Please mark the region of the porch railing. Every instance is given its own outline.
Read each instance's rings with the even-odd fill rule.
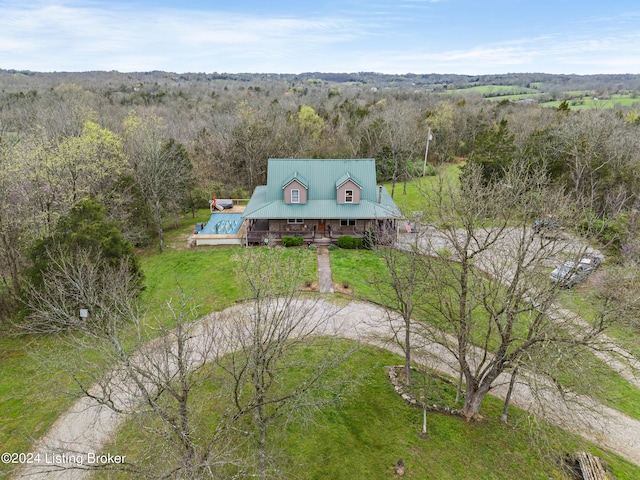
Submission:
[[[321,238],[327,238],[331,241],[337,240],[339,236],[347,235],[358,238],[362,238],[365,234],[365,230],[326,230],[325,232],[307,231],[303,232],[299,231],[273,230],[255,229],[247,230],[247,243],[263,243],[265,239],[272,239],[278,242],[284,236],[302,236],[305,243],[312,243]]]

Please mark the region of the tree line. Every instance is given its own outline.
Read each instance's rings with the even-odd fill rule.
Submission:
[[[205,476],[214,459],[228,454],[227,470],[248,437],[257,448],[255,460],[231,468],[259,473],[263,479],[273,467],[268,438],[279,416],[323,400],[307,397],[325,369],[336,365],[327,360],[289,393],[279,385],[270,365],[283,361],[308,309],[297,308],[299,278],[277,275],[284,270],[299,273],[300,268],[285,268],[258,250],[240,258],[240,275],[258,308],[232,329],[215,332],[238,352],[216,351],[213,344],[204,345],[204,355],[188,342],[196,327],[187,299],[168,308],[178,329],[164,332],[166,359],[149,349],[137,296],[143,281],[133,247],[154,244],[162,252],[165,221],[206,205],[211,195],[247,198],[255,186],[266,183],[267,158],[377,158],[378,182],[391,182],[391,194],[398,197],[411,179],[422,174],[423,160],[431,164],[464,163],[457,186],[441,184],[423,195],[435,213],[421,221],[437,226],[448,247],[443,248],[434,236],[419,237],[408,252],[382,251],[389,276],[377,284],[380,297],[388,296],[404,320],[397,334],[404,351],[408,384],[415,334],[448,350],[457,362],[460,391],[465,383],[463,415],[476,419],[483,399],[505,372],[515,381],[520,369],[558,376],[560,359],[546,354],[550,347],[568,357],[579,347],[597,348],[600,335],[621,317],[615,308],[596,317],[578,336],[570,323],[549,319],[560,290],[540,273],[557,252],[558,244],[531,236],[529,226],[534,217],[553,217],[577,232],[595,234],[617,261],[638,261],[637,205],[640,182],[639,115],[634,110],[573,112],[566,103],[555,110],[505,101],[498,103],[405,90],[295,78],[184,78],[154,72],[151,82],[109,73],[103,82],[98,75],[83,83],[31,84],[26,92],[4,89],[0,97],[0,266],[3,315],[10,316],[25,298],[29,298],[29,332],[48,333],[77,328],[80,334],[70,336],[74,352],[97,347],[110,359],[128,366],[127,376],[141,393],[146,407],[164,421],[161,429],[179,453],[177,464],[191,477]],[[212,359],[227,378],[233,404],[205,442],[194,442],[189,389],[214,374],[203,366]],[[88,365],[85,395],[94,383],[104,387],[98,401],[112,406],[112,385],[101,367]],[[141,340],[133,355],[123,348],[122,326],[132,320]],[[602,297],[612,304],[631,284],[623,278]],[[77,306],[91,306],[91,323],[78,322]],[[246,438],[227,436],[241,426],[251,433]],[[172,400],[157,403],[157,391],[170,391]],[[419,312],[430,314],[431,323],[412,321]],[[131,360],[138,354],[147,361],[145,370]],[[433,137],[425,160],[428,133]],[[276,280],[294,282],[278,287]],[[215,451],[222,444],[230,451]]]
[[[256,186],[265,183],[267,158],[377,158],[378,181],[390,181],[392,195],[398,195],[397,186],[422,173],[428,131],[433,134],[428,153],[430,165],[467,160],[481,164],[487,177],[501,176],[509,164],[523,162],[545,172],[601,225],[601,239],[618,255],[637,257],[636,212],[640,178],[640,115],[632,109],[572,111],[566,103],[555,109],[509,102],[488,103],[479,98],[461,98],[390,86],[394,83],[336,82],[284,75],[181,75],[159,72],[144,74],[97,73],[37,75],[3,72],[0,78],[0,240],[2,244],[0,270],[5,298],[17,298],[23,282],[21,272],[30,265],[29,253],[38,240],[51,235],[76,203],[90,197],[105,208],[105,221],[114,222],[127,240],[138,246],[154,241],[163,249],[163,220],[206,205],[209,196],[247,198]]]

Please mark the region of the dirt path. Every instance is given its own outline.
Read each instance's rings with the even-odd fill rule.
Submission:
[[[634,357],[631,353],[618,346],[615,341],[603,333],[599,338],[598,349],[593,350],[594,355],[600,359],[625,380],[637,389],[640,389],[640,361]],[[549,315],[552,319],[573,325],[576,330],[590,328],[586,321],[571,311],[563,307],[558,304],[554,304]]]
[[[68,411],[58,419],[47,434],[35,444],[33,452],[40,455],[40,462],[28,465],[14,474],[15,478],[73,480],[87,478],[92,471],[86,468],[87,459],[101,451],[126,416],[113,413],[111,409],[88,398],[82,398]],[[612,450],[640,466],[640,422],[599,404],[588,398],[576,397],[575,407],[569,410],[559,396],[551,389],[535,394],[525,383],[518,383],[511,404],[524,409],[532,409],[552,422],[604,447]],[[360,302],[352,302],[340,308],[328,300],[321,300],[314,306],[318,316],[331,312],[320,333],[339,336],[382,347],[400,354],[400,349],[393,341],[391,332],[401,324],[400,319],[374,305]],[[426,343],[420,346],[415,359],[449,374],[456,375],[455,360],[445,348],[436,344]],[[111,387],[120,394],[114,399],[121,405],[134,405],[136,401],[134,390],[126,385]],[[217,313],[206,317],[206,322],[217,322]],[[500,384],[507,386],[509,377],[505,374],[499,380]],[[499,396],[503,395],[505,388],[499,386],[493,393]],[[194,345],[205,342],[195,334],[193,338]],[[240,310],[248,306],[231,307]],[[119,452],[108,452],[115,456]]]

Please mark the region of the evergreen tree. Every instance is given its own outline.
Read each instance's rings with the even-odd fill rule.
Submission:
[[[501,180],[504,176],[506,171],[513,162],[515,152],[514,135],[509,132],[507,119],[503,118],[494,128],[487,128],[481,133],[476,140],[471,154],[469,158],[469,162],[480,166],[482,180],[485,185]],[[467,170],[463,168],[463,176]]]
[[[120,230],[115,223],[107,221],[104,207],[93,199],[85,199],[75,203],[66,216],[60,218],[52,234],[36,242],[30,252],[30,258],[33,266],[25,271],[32,286],[37,289],[42,287],[43,274],[52,267],[56,259],[51,257],[55,250],[66,254],[75,255],[82,251],[91,251],[96,258],[115,266],[123,259],[127,259],[130,273],[142,281],[142,273],[132,244],[125,240]]]

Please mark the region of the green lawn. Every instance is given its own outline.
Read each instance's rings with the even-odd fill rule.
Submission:
[[[54,337],[35,337],[28,336],[16,337],[1,335],[0,343],[0,452],[27,452],[31,444],[31,438],[40,436],[47,430],[56,418],[70,406],[74,399],[65,393],[73,390],[73,380],[59,367],[60,361],[66,357],[66,347]],[[0,475],[8,470],[8,466],[0,462]]]
[[[404,186],[403,182],[396,182],[395,191],[393,198],[395,202],[403,214],[408,218],[412,219],[416,218],[416,212],[422,212],[422,219],[427,223],[434,212],[436,207],[428,202],[424,192],[430,191],[438,187],[440,179],[446,184],[450,184],[453,188],[457,188],[461,164],[451,163],[441,165],[437,169],[438,175],[414,178],[407,182],[406,193],[404,193]],[[392,182],[385,182],[383,185],[391,195],[392,187]]]
[[[587,395],[591,395],[606,405],[619,410],[633,418],[640,419],[640,391],[628,382],[591,352],[586,350],[579,352],[579,361],[588,365],[586,371],[590,372],[587,379],[582,374],[582,370],[570,368],[563,372],[560,380],[572,390]],[[332,251],[330,257],[334,281],[341,283],[348,283],[355,297],[376,302],[381,302],[379,293],[373,283],[374,279],[382,279],[386,278],[384,262],[377,252],[366,250],[339,250]],[[428,308],[423,311],[415,311],[414,316],[422,321],[432,322],[436,312],[430,313]],[[482,308],[476,314],[476,322],[481,322],[486,315]],[[428,293],[428,289],[418,289],[418,295]],[[525,328],[523,324],[516,323],[516,328]],[[563,298],[571,294],[563,294]],[[581,314],[579,310],[575,312]]]
[[[538,437],[537,443],[526,428],[527,416],[523,412],[511,411],[512,425],[505,425],[493,420],[499,416],[501,402],[490,397],[483,408],[484,420],[470,425],[458,416],[428,413],[428,440],[421,439],[422,411],[409,406],[397,394],[388,380],[384,366],[402,364],[402,357],[371,347],[365,347],[357,351],[332,375],[349,380],[350,388],[342,393],[338,404],[321,408],[311,421],[294,420],[271,429],[269,439],[281,454],[278,465],[286,478],[313,479],[393,479],[393,467],[399,458],[406,464],[406,478],[425,479],[538,479],[563,478],[559,461],[566,453],[589,450],[604,458],[619,480],[639,478],[640,468],[588,444],[580,439],[549,427],[544,427],[546,435]],[[158,439],[145,436],[144,431],[133,422],[122,427],[116,440],[105,450],[127,456],[130,462],[158,462],[155,458],[144,459],[146,448]],[[216,398],[216,386],[209,382],[192,390],[193,405],[208,405],[202,412],[205,418],[195,418],[206,422],[217,415],[210,399]],[[429,383],[428,393],[441,404],[453,404],[454,389],[442,382]],[[112,472],[97,478],[124,479],[137,477],[126,473],[117,475]],[[170,467],[171,449],[167,449],[163,467]]]
[[[488,419],[475,424],[467,424],[461,418],[432,413],[428,414],[428,441],[420,439],[422,412],[406,405],[398,396],[387,380],[383,365],[402,364],[402,359],[389,353],[367,348],[354,358],[356,363],[347,368],[358,368],[351,374],[361,379],[352,395],[343,402],[342,407],[322,411],[312,428],[293,429],[294,436],[287,439],[292,464],[305,466],[301,479],[323,478],[344,479],[356,478],[379,479],[392,478],[393,465],[401,457],[407,466],[407,478],[460,479],[536,479],[558,478],[559,474],[558,466],[532,447],[532,439],[525,429],[506,426],[495,421],[501,408],[501,402],[493,398],[488,398],[481,413]],[[556,440],[555,453],[587,448],[581,440],[568,437],[562,432],[556,431],[549,436]],[[613,459],[611,465],[618,478],[634,478],[640,470],[624,461]],[[513,418],[525,419],[522,412],[512,412]]]
[[[320,464],[300,478],[388,478],[391,467],[399,457],[410,461],[407,474],[419,478],[493,478],[464,475],[464,471],[484,473],[484,464],[503,463],[506,472],[517,463],[527,465],[534,460],[520,457],[515,448],[507,448],[510,454],[500,460],[488,448],[474,453],[476,460],[465,454],[451,470],[463,476],[448,476],[443,466],[470,448],[471,443],[482,443],[485,437],[507,437],[508,428],[488,423],[482,427],[465,425],[457,419],[442,417],[443,426],[432,423],[432,439],[425,443],[414,438],[418,416],[387,392],[384,378],[375,373],[381,362],[400,362],[381,352],[371,353],[366,350],[360,361],[366,366],[357,374],[370,379],[372,391],[367,382],[359,386],[344,409],[320,412],[322,421],[311,427],[307,438],[306,431],[293,427],[283,444],[295,464]],[[0,451],[23,452],[30,448],[31,440],[43,434],[74,399],[71,395],[77,390],[66,371],[67,345],[55,337],[16,337],[2,334],[0,340]],[[187,248],[186,239],[196,222],[208,219],[209,211],[199,211],[196,219],[184,218],[176,230],[167,224],[165,253],[159,255],[154,245],[141,254],[141,263],[145,276],[145,288],[140,297],[149,308],[148,316],[164,323],[169,321],[161,307],[169,299],[179,297],[181,289],[192,296],[201,314],[224,308],[244,295],[236,278],[234,256],[244,252],[243,248],[223,246],[219,247]],[[373,273],[381,274],[381,264],[374,252],[337,250],[331,253],[334,281],[349,283],[357,296],[375,299],[375,290],[368,281]],[[625,411],[639,409],[640,393],[612,377],[606,385],[619,394],[610,404]],[[410,184],[406,195],[396,192],[396,201],[404,210],[429,209],[422,204],[418,184]],[[306,258],[304,278],[316,278],[315,253],[305,249],[294,249]],[[613,458],[610,463],[622,472],[618,478],[640,478],[638,471]],[[458,165],[447,165],[442,172],[452,178],[457,174]],[[437,177],[420,179],[420,188],[428,188]],[[353,414],[369,404],[373,410],[364,409],[362,418],[356,420]],[[336,419],[337,425],[323,431],[323,423]],[[354,453],[346,460],[341,457],[346,448]],[[0,476],[10,470],[7,465],[0,464]],[[388,426],[379,420],[388,416],[394,422]],[[552,471],[533,463],[531,470]],[[582,305],[575,310],[586,315],[588,306]],[[336,458],[341,461],[333,464],[328,461]],[[489,400],[486,408],[491,408],[493,400]],[[348,468],[339,468],[345,460]],[[550,478],[545,475],[527,478]],[[431,476],[431,472],[439,472],[440,476]],[[512,478],[505,474],[501,478]]]
[[[241,247],[227,246],[181,249],[176,249],[169,247],[161,254],[144,256],[141,260],[142,268],[145,275],[145,289],[142,294],[142,298],[145,304],[149,306],[151,314],[157,314],[161,306],[170,298],[176,298],[181,288],[184,292],[193,296],[194,304],[201,305],[202,313],[207,313],[215,309],[220,309],[230,305],[237,298],[241,296],[240,288],[235,279],[235,263],[232,257],[242,251]]]

